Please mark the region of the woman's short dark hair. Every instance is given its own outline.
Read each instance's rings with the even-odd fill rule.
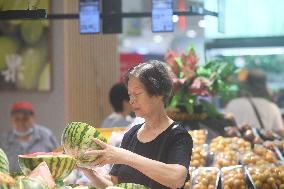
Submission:
[[[170,97],[172,90],[172,80],[169,71],[163,62],[156,60],[150,60],[146,62],[138,64],[129,70],[128,71],[125,75],[125,82],[128,86],[128,82],[131,77],[135,77],[139,79],[139,80],[144,86],[147,92],[150,96],[162,96],[165,103],[166,101]]]
[[[129,97],[127,89],[124,83],[118,83],[114,85],[113,85],[109,93],[109,99],[112,106],[115,112],[122,112],[123,110],[123,101],[129,101]]]

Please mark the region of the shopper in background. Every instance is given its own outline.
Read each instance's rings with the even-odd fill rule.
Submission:
[[[120,148],[106,144],[99,140],[94,139],[94,143],[101,146],[103,150],[94,150],[85,153],[86,157],[91,156],[100,157],[93,162],[93,165],[102,166],[106,164],[114,164],[109,175],[105,176],[95,171],[87,169],[82,169],[84,173],[96,187],[102,188],[119,183],[135,183],[144,185],[154,189],[171,188],[182,188],[188,175],[188,171],[192,150],[193,143],[191,138],[187,131],[179,124],[170,119],[167,115],[164,104],[171,94],[172,88],[172,80],[166,67],[160,61],[150,61],[138,65],[128,71],[125,81],[128,87],[128,93],[130,97],[130,103],[136,115],[145,119],[144,123],[133,126],[124,135]]]
[[[104,119],[102,123],[101,128],[124,127],[128,127],[131,123],[133,120],[129,114],[132,110],[129,102],[129,98],[126,86],[122,83],[118,83],[114,85],[113,85],[109,93],[109,100],[114,112],[112,113]]]
[[[280,110],[278,106],[274,103],[270,101],[270,95],[266,83],[266,76],[264,72],[258,69],[256,69],[248,72],[246,79],[244,82],[244,89],[241,89],[242,93],[242,97],[234,99],[227,104],[225,111],[233,113],[236,121],[239,126],[245,124],[249,124],[257,128],[262,128],[268,131],[271,130],[277,132],[283,136],[284,136],[284,129],[283,122]]]
[[[20,171],[18,164],[18,155],[23,154],[27,154],[37,152],[50,152],[58,146],[58,142],[52,132],[48,129],[35,123],[35,113],[33,107],[29,102],[24,101],[20,101],[12,104],[11,115],[11,127],[12,125],[11,131],[5,133],[1,133],[3,134],[0,139],[0,147],[4,150],[8,157],[10,165],[10,172],[16,172]]]

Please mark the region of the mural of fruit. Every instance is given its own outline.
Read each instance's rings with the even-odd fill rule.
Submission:
[[[61,140],[61,144],[63,145],[65,153],[71,155],[77,158],[79,162],[79,166],[83,167],[87,167],[87,168],[91,166],[91,162],[95,160],[98,157],[85,157],[84,154],[87,150],[97,149],[101,149],[101,147],[97,145],[92,142],[92,139],[97,138],[103,141],[103,142],[107,142],[106,138],[96,129],[90,125],[86,123],[78,122],[72,122],[68,124],[64,130],[63,133]]]
[[[48,166],[52,176],[55,180],[65,179],[64,178],[69,175],[74,168],[76,164],[76,159],[71,156],[65,154],[50,152],[51,153],[42,152],[38,152],[36,153],[24,155],[19,155],[18,158],[19,165],[22,171],[25,175],[29,175],[33,169],[34,170],[41,162],[46,162],[47,166]]]
[[[21,55],[22,60],[20,69],[17,74],[17,79],[16,84],[19,89],[23,89],[27,90],[34,89],[38,86],[38,81],[41,68],[42,70],[44,56],[41,53],[39,49],[31,48],[29,48],[24,51]]]
[[[31,45],[36,43],[37,42],[38,42],[42,35],[43,31],[43,25],[41,21],[39,20],[26,20],[21,23],[21,27],[20,28],[22,37],[27,44]]]
[[[6,56],[11,54],[15,54],[17,52],[18,46],[17,42],[13,39],[10,37],[8,37],[0,36],[0,42],[1,46],[0,55],[0,70],[2,70],[6,68]]]
[[[50,89],[51,86],[50,81],[51,81],[50,74],[50,65],[51,64],[47,63],[44,68],[41,74],[40,74],[38,86],[38,89],[42,91]]]
[[[3,0],[3,4],[2,9],[5,10],[26,10],[28,7],[28,0]],[[12,25],[18,25],[23,21],[21,20],[9,20],[9,23]]]

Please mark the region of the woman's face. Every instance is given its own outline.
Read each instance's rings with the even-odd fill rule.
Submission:
[[[136,116],[141,117],[147,117],[147,116],[152,114],[158,107],[159,109],[162,102],[163,104],[162,97],[160,96],[150,96],[147,92],[144,86],[139,80],[138,78],[132,77],[131,77],[128,82],[128,92],[130,99],[130,103]]]

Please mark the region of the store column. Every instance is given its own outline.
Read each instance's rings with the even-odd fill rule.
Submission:
[[[76,121],[80,121],[89,123],[98,128],[102,120],[111,110],[108,100],[108,93],[110,88],[118,79],[118,40],[117,35],[104,34],[86,35],[80,35],[79,30],[79,19],[70,19],[64,21],[64,61],[65,97],[65,122]],[[78,13],[78,6],[79,0],[64,0],[64,13]]]

